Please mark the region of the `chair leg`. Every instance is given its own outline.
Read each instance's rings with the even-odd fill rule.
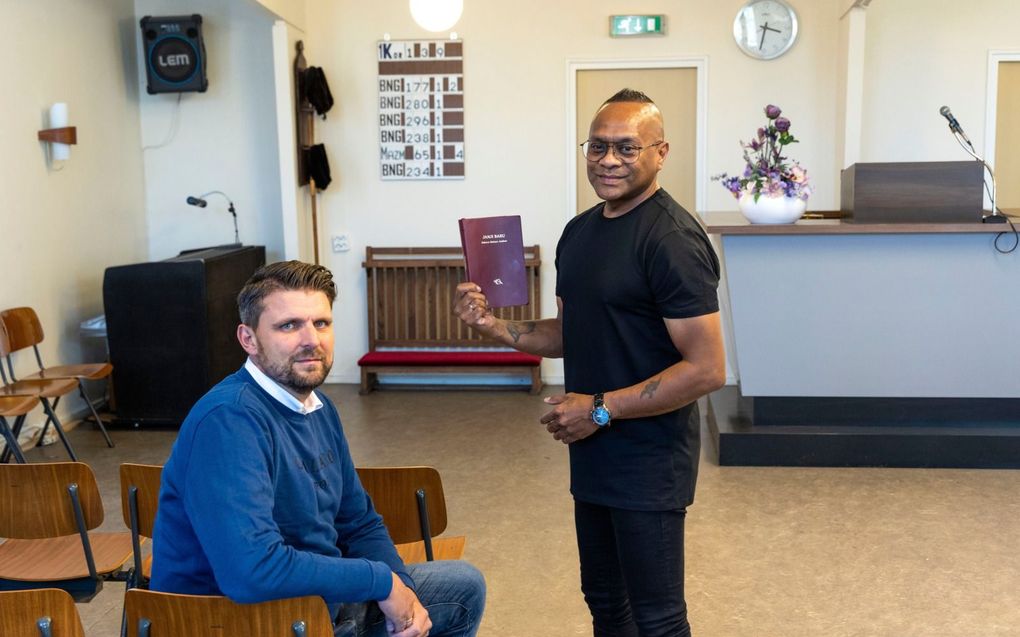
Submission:
[[[109,448],[115,447],[115,445],[110,437],[105,425],[96,410],[90,398],[85,390],[82,377],[77,379],[79,392],[81,396],[88,406],[96,423],[105,439]]]
[[[40,400],[49,418],[47,422],[52,421],[55,428],[71,460],[77,462],[77,457],[68,440],[61,424],[47,398],[40,397]],[[45,425],[43,431],[45,432]]]
[[[38,439],[40,443],[45,436],[52,421],[52,417],[47,414],[47,418],[40,432]],[[57,396],[54,400],[52,407],[55,410],[59,404],[61,396]]]
[[[7,462],[10,455],[13,455],[17,463],[24,464],[26,461],[22,453],[15,434],[8,425],[6,418],[0,415],[0,433],[8,445],[0,458],[0,462]],[[20,430],[20,421],[24,420],[25,416],[23,415],[16,418],[15,430]]]

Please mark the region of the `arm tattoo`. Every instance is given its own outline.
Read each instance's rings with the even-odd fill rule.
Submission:
[[[640,395],[641,398],[647,398],[652,399],[661,382],[661,379],[657,379],[649,382],[643,389]]]
[[[507,323],[507,330],[515,343],[519,342],[521,336],[525,334],[531,334],[536,328],[536,324],[532,321],[524,323],[519,323],[511,322]]]

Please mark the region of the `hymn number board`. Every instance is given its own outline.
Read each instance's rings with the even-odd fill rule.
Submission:
[[[464,179],[463,44],[460,40],[407,40],[378,42],[378,53],[380,146],[381,176],[383,180],[414,179]]]

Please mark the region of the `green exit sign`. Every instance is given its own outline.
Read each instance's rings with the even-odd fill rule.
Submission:
[[[665,35],[665,15],[611,15],[610,20],[610,36],[615,37],[625,37],[655,35]]]

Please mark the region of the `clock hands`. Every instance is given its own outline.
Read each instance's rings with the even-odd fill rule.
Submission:
[[[760,51],[763,47],[764,41],[767,31],[772,31],[777,33],[781,33],[781,30],[769,26],[767,21],[760,27],[759,27],[762,32],[760,41],[759,46]]]

